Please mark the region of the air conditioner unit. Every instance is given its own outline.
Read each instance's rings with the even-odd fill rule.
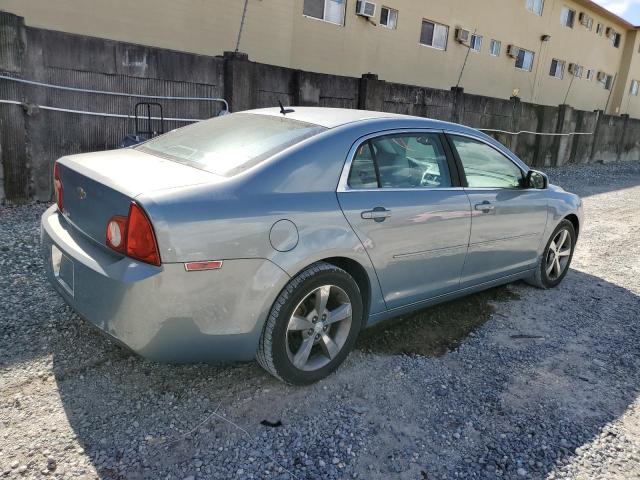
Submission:
[[[508,45],[507,51],[507,55],[513,58],[517,58],[519,54],[520,48],[514,45]]]
[[[583,69],[584,68],[580,65],[575,63],[570,63],[568,67],[568,69],[569,73],[577,77],[582,77]]]
[[[593,18],[588,15],[584,12],[581,12],[579,16],[579,20],[582,25],[590,29],[593,27]]]
[[[606,80],[607,76],[606,72],[600,71],[597,74],[597,80],[601,82]]]
[[[358,0],[356,3],[356,14],[365,17],[370,18],[375,16],[376,7],[375,3],[363,0]]]
[[[462,28],[457,28],[456,31],[456,40],[460,43],[468,43],[470,39],[470,35],[471,35],[470,31]]]

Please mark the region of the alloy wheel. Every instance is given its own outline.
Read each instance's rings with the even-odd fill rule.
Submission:
[[[572,243],[572,237],[567,229],[561,229],[555,236],[549,245],[546,257],[545,266],[545,270],[548,278],[553,281],[562,276],[568,265],[571,255],[573,246]]]
[[[288,323],[286,344],[288,358],[298,370],[311,371],[322,368],[338,355],[346,343],[351,328],[352,318],[352,308],[350,299],[343,289],[334,285],[324,285],[313,290],[301,301],[295,309]]]

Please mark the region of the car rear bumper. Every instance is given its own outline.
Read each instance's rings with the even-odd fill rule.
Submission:
[[[41,242],[47,278],[70,306],[90,323],[143,357],[156,361],[175,362],[250,360],[254,358],[263,324],[274,300],[289,279],[286,273],[270,261],[262,259],[245,259],[225,260],[220,270],[187,272],[182,263],[171,263],[156,267],[111,252],[79,232],[62,217],[54,205],[43,214],[41,224]]]

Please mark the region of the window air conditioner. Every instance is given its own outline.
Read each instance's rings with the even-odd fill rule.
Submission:
[[[375,3],[363,0],[358,0],[356,3],[356,14],[365,17],[370,18],[375,16],[376,7]]]
[[[456,40],[460,43],[468,43],[470,39],[470,35],[471,35],[470,31],[462,28],[457,28],[456,31]]]
[[[519,54],[520,48],[514,45],[508,45],[507,51],[507,55],[513,58],[517,58]]]

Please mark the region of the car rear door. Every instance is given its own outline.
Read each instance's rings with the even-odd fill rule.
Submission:
[[[457,290],[470,236],[470,202],[460,183],[457,168],[444,135],[437,131],[413,130],[378,134],[363,138],[351,150],[337,192],[339,202],[347,219],[360,239],[375,267],[387,307],[395,308]]]
[[[448,138],[459,163],[465,187],[472,209],[472,223],[470,243],[461,280],[462,288],[489,281],[533,268],[536,262],[547,219],[547,200],[544,190],[526,188],[524,184],[525,172],[516,162],[495,146],[477,137],[448,133]]]

